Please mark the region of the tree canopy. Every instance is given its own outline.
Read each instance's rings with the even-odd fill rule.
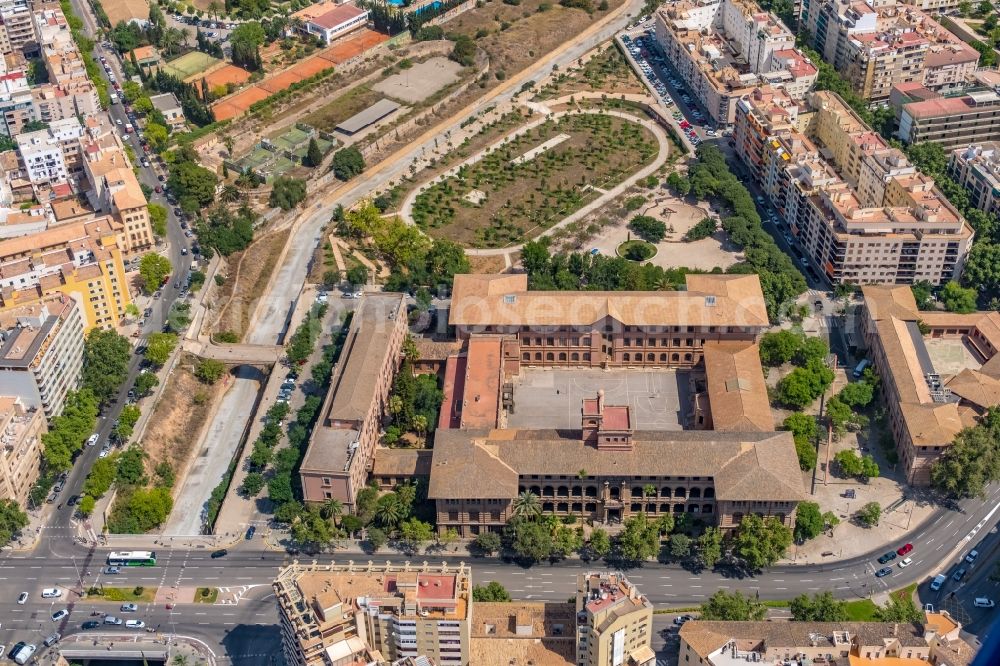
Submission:
[[[700,619],[704,620],[725,621],[761,621],[766,617],[767,609],[763,603],[748,596],[743,596],[739,591],[729,592],[725,590],[717,590],[700,608]]]
[[[792,530],[774,517],[762,518],[755,514],[749,514],[743,517],[734,540],[734,551],[746,564],[749,569],[758,570],[771,565],[783,556],[792,542]]]
[[[169,259],[155,252],[150,252],[143,256],[140,261],[139,268],[139,273],[143,291],[147,294],[151,294],[159,289],[171,273],[172,267]]]

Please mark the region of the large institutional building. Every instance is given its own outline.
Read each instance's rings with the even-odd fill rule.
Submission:
[[[929,485],[931,467],[944,453],[962,428],[974,426],[986,411],[1000,404],[1000,312],[982,312],[961,314],[939,311],[919,311],[909,286],[867,286],[863,288],[864,306],[861,321],[861,332],[871,360],[882,381],[882,390],[888,410],[888,418],[903,470],[910,484]],[[975,359],[958,370],[950,363],[946,369],[937,368],[929,350],[929,341],[942,338],[962,339]]]
[[[687,292],[528,292],[525,275],[460,275],[455,278],[450,322],[468,343],[462,353],[449,358],[445,374],[446,393],[429,472],[429,498],[436,502],[438,529],[454,529],[464,537],[501,529],[512,515],[514,498],[527,490],[539,496],[544,514],[582,516],[600,522],[617,522],[636,514],[697,514],[725,528],[733,528],[749,513],[772,516],[791,526],[795,509],[804,492],[791,434],[775,431],[755,339],[768,322],[757,276],[687,275]],[[642,429],[628,405],[606,404],[603,390],[569,407],[580,411],[573,430],[506,428],[517,395],[511,381],[528,368],[583,368],[678,369],[690,372],[692,404],[680,407],[687,417],[677,430]]]
[[[973,230],[937,187],[933,179],[919,172],[898,149],[892,148],[835,94],[827,91],[811,93],[807,104],[795,101],[781,90],[763,88],[740,100],[734,133],[736,151],[796,237],[812,263],[834,283],[912,283],[925,280],[938,285],[958,277],[973,239]]]

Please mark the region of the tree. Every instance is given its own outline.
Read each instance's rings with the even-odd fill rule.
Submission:
[[[956,282],[950,281],[945,284],[940,293],[940,300],[948,311],[959,313],[970,313],[976,311],[976,290],[971,288],[963,288]]]
[[[365,168],[365,163],[364,158],[360,151],[354,146],[350,146],[339,150],[333,155],[331,168],[335,176],[342,181],[347,181],[363,172]]]
[[[890,594],[887,604],[875,610],[875,619],[881,622],[915,623],[924,622],[924,612],[916,605],[911,597],[894,594]]]
[[[323,158],[323,154],[314,136],[309,142],[305,159],[306,165],[313,168],[318,167],[321,165]]]
[[[713,527],[707,527],[697,540],[697,551],[698,559],[703,566],[710,569],[721,559],[722,553],[722,544],[723,536],[720,529]]]
[[[691,187],[691,183],[678,172],[674,171],[667,178],[666,183],[678,196],[683,197],[687,195],[690,191]]]
[[[791,361],[799,351],[802,346],[804,339],[802,335],[789,330],[782,330],[778,331],[765,333],[761,338],[759,345],[759,351],[761,360],[764,365],[775,367]]]
[[[362,265],[356,265],[346,271],[346,280],[353,290],[360,286],[365,285],[368,281],[368,271],[366,267]]]
[[[616,553],[623,560],[633,562],[641,562],[656,556],[659,550],[659,530],[657,524],[649,521],[643,512],[625,519],[624,524],[624,529],[618,536],[616,542]]]
[[[322,550],[335,538],[336,533],[329,520],[323,518],[318,509],[314,507],[307,507],[291,525],[291,535],[293,540],[308,550]]]
[[[838,396],[834,396],[826,404],[827,417],[831,426],[838,436],[844,432],[847,423],[851,421],[855,415],[851,407],[842,401]]]
[[[817,593],[811,597],[807,594],[803,594],[796,597],[790,602],[790,609],[793,621],[814,622],[841,622],[849,620],[845,602],[835,599],[830,591]]]
[[[27,526],[29,521],[27,515],[20,507],[17,503],[10,499],[0,499],[0,546],[6,546],[20,530]]]
[[[691,242],[707,238],[713,234],[717,229],[718,224],[716,220],[710,217],[705,217],[687,231],[685,235],[685,240]]]
[[[816,381],[810,372],[803,368],[795,368],[791,373],[780,379],[776,387],[778,400],[791,408],[800,410],[812,403],[819,396],[814,391]]]
[[[400,540],[407,550],[416,552],[422,544],[431,540],[434,538],[434,530],[432,525],[416,518],[411,517],[400,525]]]
[[[374,515],[376,522],[384,527],[393,528],[405,517],[404,507],[395,493],[388,493],[378,498],[374,510]]]
[[[502,545],[500,536],[494,532],[480,532],[472,542],[474,547],[486,555],[491,555],[499,551]]]
[[[795,413],[788,416],[783,423],[784,428],[791,431],[795,437],[802,437],[808,440],[814,439],[817,434],[817,423],[813,416],[801,413]]]
[[[88,333],[84,346],[83,368],[81,376],[81,385],[91,390],[100,403],[104,404],[111,400],[127,377],[127,367],[132,351],[132,347],[127,338],[113,331],[94,328]]]
[[[139,398],[144,397],[150,394],[153,388],[159,384],[159,380],[155,374],[151,372],[144,373],[141,373],[137,378],[134,387]]]
[[[233,63],[252,71],[260,70],[262,64],[258,48],[265,42],[265,33],[260,23],[252,21],[240,25],[230,33],[230,42],[232,49],[232,57]]]
[[[191,161],[181,161],[171,165],[168,186],[176,194],[183,207],[186,200],[189,208],[193,205],[193,213],[209,205],[214,201],[217,178],[213,172]]]
[[[156,366],[163,366],[169,358],[177,344],[178,336],[174,333],[151,333],[147,339],[147,347],[145,353],[146,359]]]
[[[110,488],[116,477],[117,473],[117,463],[118,455],[114,454],[97,460],[92,466],[89,473],[86,478],[82,489],[84,493],[96,499],[103,497]]]
[[[588,546],[591,554],[596,558],[603,558],[611,551],[611,540],[606,531],[600,528],[596,527],[591,532],[590,539]]]
[[[1000,478],[1000,459],[997,428],[990,426],[995,419],[995,409],[990,411],[984,422],[972,428],[965,428],[957,434],[952,444],[931,467],[931,484],[940,491],[957,498],[984,497],[986,486]]]
[[[263,489],[265,482],[263,475],[259,472],[249,472],[246,476],[240,488],[241,493],[248,497],[256,497]]]
[[[840,401],[849,406],[858,408],[867,406],[873,398],[874,390],[872,385],[864,380],[860,382],[852,382],[846,385],[838,395]]]
[[[145,467],[144,461],[146,456],[142,449],[137,446],[131,446],[117,458],[116,479],[121,485],[142,485],[146,482]]]
[[[280,176],[274,181],[269,199],[269,205],[273,207],[278,207],[285,211],[291,210],[306,198],[306,184],[304,180],[288,177]]]
[[[90,516],[94,511],[96,504],[96,500],[89,495],[84,495],[79,502],[77,510],[84,517]]]
[[[155,252],[151,252],[143,256],[140,261],[139,268],[139,273],[143,291],[148,295],[158,290],[169,276],[172,270],[172,266],[169,260],[165,257]]]
[[[169,141],[169,131],[167,127],[155,122],[148,122],[145,128],[145,137],[153,150],[158,153],[162,151],[167,145]]]
[[[209,384],[215,384],[222,376],[225,372],[226,367],[223,362],[212,359],[202,359],[197,365],[195,371],[195,376],[204,383]]]
[[[860,458],[853,450],[845,450],[837,453],[834,457],[834,461],[839,467],[844,476],[849,477],[854,477],[867,482],[868,479],[880,476],[877,462],[869,455]]]
[[[823,531],[825,524],[819,505],[814,502],[800,502],[796,512],[796,519],[794,531],[794,535],[797,540],[804,541],[817,537]]]
[[[499,582],[491,581],[486,586],[475,585],[473,588],[473,600],[476,602],[507,602],[511,601],[511,597],[504,587]]]
[[[863,506],[855,515],[861,525],[869,528],[877,525],[880,519],[882,510],[880,505],[876,502],[869,502]]]
[[[627,227],[638,236],[644,240],[651,243],[657,243],[663,240],[667,230],[666,225],[663,221],[653,217],[644,215],[637,215],[632,218]]]
[[[762,518],[755,514],[749,514],[743,518],[734,540],[734,552],[747,563],[748,568],[755,571],[771,565],[783,556],[792,542],[792,531],[775,517]]]
[[[454,43],[453,49],[449,57],[456,62],[466,67],[473,66],[475,62],[476,46],[471,37],[459,34]]]
[[[524,560],[537,562],[549,558],[552,553],[553,547],[551,531],[547,526],[536,522],[515,519],[512,523],[508,523],[514,531],[514,536],[512,544],[512,549],[517,556]]]
[[[522,491],[513,502],[512,507],[512,517],[516,518],[531,519],[535,519],[541,515],[541,504],[537,495],[530,491]]]
[[[367,529],[367,541],[373,552],[377,552],[381,548],[388,542],[388,535],[381,529],[373,527]]]
[[[690,553],[691,547],[693,542],[691,538],[684,534],[675,534],[670,537],[669,546],[671,556],[678,559],[686,558]]]
[[[739,591],[729,592],[722,590],[717,590],[700,608],[700,620],[729,621],[761,621],[766,617],[767,609],[764,604],[751,598],[748,594],[745,598]]]
[[[150,224],[155,235],[162,238],[166,236],[167,232],[167,210],[165,207],[155,203],[148,203],[147,207],[150,219]]]
[[[111,532],[137,534],[144,533],[162,524],[172,509],[173,502],[169,489],[161,488],[148,489],[137,488],[128,492],[119,494],[109,516],[108,527]]]
[[[559,526],[554,532],[552,540],[553,545],[551,557],[556,558],[563,558],[572,553],[579,551],[583,547],[582,527],[574,528],[566,526]]]

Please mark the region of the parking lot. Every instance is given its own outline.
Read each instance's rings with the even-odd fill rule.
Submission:
[[[643,33],[633,36],[627,34],[622,36],[622,41],[640,70],[643,77],[656,93],[661,103],[671,110],[681,129],[695,147],[704,140],[718,137],[726,132],[718,130],[689,94],[678,74],[672,69],[660,50],[652,34],[652,30],[648,30]]]

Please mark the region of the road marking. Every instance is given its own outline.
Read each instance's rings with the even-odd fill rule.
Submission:
[[[787,588],[783,587],[777,587],[773,589],[780,590],[787,590]]]

